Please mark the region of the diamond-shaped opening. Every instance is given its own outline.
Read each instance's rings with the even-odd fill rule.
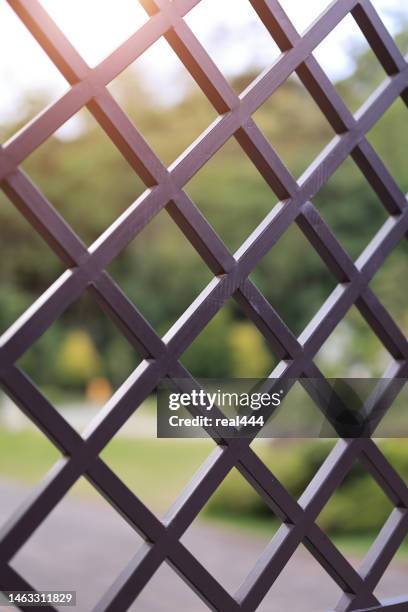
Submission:
[[[56,448],[47,438],[4,392],[0,392],[0,496],[1,500],[0,509],[0,526],[3,526],[29,496],[34,487],[47,473],[61,456],[60,452]]]
[[[272,415],[265,421],[265,425],[256,439],[272,439],[279,444],[279,451],[283,448],[283,458],[286,458],[284,450],[294,444],[295,451],[299,442],[299,453],[294,452],[293,457],[295,461],[298,456],[301,461],[306,461],[306,458],[300,459],[304,450],[308,450],[308,444],[312,444],[309,439],[326,438],[338,438],[335,429],[326,417],[317,400],[313,396],[315,386],[319,387],[319,380],[309,380],[303,385],[299,379],[288,389],[283,391],[280,405],[274,409]],[[279,453],[276,457],[272,452],[271,458],[281,464]],[[276,392],[281,388],[275,385],[268,393]],[[291,459],[287,461],[289,470],[293,469]],[[268,453],[265,460],[272,469],[270,462]],[[299,495],[303,489],[299,489],[295,495]],[[282,384],[277,381],[277,385]],[[306,387],[310,385],[310,390]],[[307,482],[303,482],[305,487]]]
[[[356,462],[341,484],[330,498],[320,514],[316,522],[333,540],[335,544],[353,565],[357,568],[361,561],[392,511],[393,506],[390,500],[364,466]]]
[[[149,509],[157,515],[163,515],[175,500],[211,452],[216,444],[208,439],[172,439],[156,438],[156,402],[152,396],[136,411],[117,435],[103,450],[101,457]]]
[[[186,189],[190,196],[213,226],[225,243],[234,252],[248,236],[272,209],[276,203],[278,199],[272,190],[235,140],[231,138],[203,167],[189,182]]]
[[[326,377],[363,378],[382,377],[391,357],[388,352],[360,314],[355,306],[353,306],[337,326],[318,352],[314,360]]]
[[[234,467],[198,515],[198,519],[187,530],[180,540],[207,569],[231,594],[235,592],[243,580],[253,567],[270,539],[277,529],[280,522],[256,491],[248,483]],[[205,523],[199,519],[213,519]]]
[[[137,31],[140,26],[147,21],[147,16],[140,4],[131,0],[122,0],[118,3],[96,0],[88,0],[84,3],[71,2],[70,0],[60,0],[56,3],[52,0],[41,0],[41,3],[52,18],[64,33],[77,50],[90,65],[94,66],[102,60],[128,38]]]
[[[315,197],[314,201],[323,217],[330,227],[339,241],[353,260],[357,258],[389,216],[387,212],[376,194],[351,158],[347,158],[325,184]]]
[[[62,315],[24,354],[17,362],[34,381],[42,392],[61,412],[64,417],[77,431],[82,432],[88,423],[112,394],[135,368],[142,359],[96,302],[95,296],[86,292],[62,314]]]
[[[1,125],[0,132],[0,140],[3,142],[39,113],[49,102],[51,98],[57,98],[68,89],[67,82],[7,2],[2,2],[0,9],[0,37],[2,41],[2,61],[0,73],[0,85],[2,92],[2,98],[0,104]]]
[[[335,135],[334,131],[328,121],[296,74],[293,74],[253,115],[254,120],[276,150],[295,177],[299,177],[308,166],[321,152]]]
[[[272,473],[295,499],[299,498],[309,484],[335,444],[335,440],[315,440],[299,439],[262,439],[258,437],[251,445],[252,449],[271,471]]]
[[[404,194],[408,193],[408,178],[405,165],[406,151],[408,143],[408,132],[407,109],[403,101],[399,97],[373,127],[367,136],[372,145],[383,161]]]
[[[265,68],[271,66],[273,62],[280,54],[279,48],[255,11],[249,2],[242,0],[230,0],[220,3],[215,0],[202,0],[186,15],[185,20],[207,51],[217,66],[229,80],[233,88],[239,93]]]
[[[211,320],[203,330],[190,345],[181,357],[181,361],[194,377],[218,379],[229,378],[262,378],[269,375],[277,361],[276,357],[255,325],[249,320],[243,316],[242,311],[229,299],[225,305]]]
[[[148,611],[173,612],[176,610],[180,612],[208,612],[208,607],[199,597],[189,585],[172,568],[169,564],[163,563],[155,573],[141,593],[135,603],[129,607],[129,612],[141,612]]]
[[[163,210],[152,219],[148,225],[108,267],[109,272],[152,325],[162,334],[178,319],[211,279],[213,275],[200,256],[167,212]]]
[[[334,276],[328,269],[323,261],[298,227],[293,223],[268,253],[257,265],[250,277],[296,335],[301,332],[337,284]]]
[[[406,601],[406,581],[408,562],[408,535],[403,540],[396,554],[387,568],[374,591],[374,593],[380,601],[391,599],[398,600],[399,596],[401,596],[401,601]]]
[[[164,164],[168,165],[187,149],[209,126],[218,115],[198,85],[164,38],[155,43],[139,58],[109,84],[108,88],[124,109],[137,128],[146,138],[151,147]]]
[[[329,75],[337,80],[349,74],[353,65],[353,52],[361,47],[361,33],[357,32],[355,23],[350,14],[345,20],[346,27],[339,26],[334,30],[335,34],[332,38],[331,43],[326,46],[326,55],[324,59]],[[408,12],[407,8],[398,0],[370,0],[384,22],[390,33],[395,35],[396,41],[402,52],[406,53],[408,46],[407,38],[405,34]],[[330,4],[330,0],[315,0],[311,3],[300,3],[293,0],[282,0],[281,4],[286,11],[289,17],[299,32],[304,32],[319,16],[323,14]]]
[[[15,207],[5,195],[0,190],[0,226],[4,229],[1,233],[2,255],[2,260],[0,272],[0,332],[3,333],[58,277],[64,270],[63,264],[25,218]]]
[[[374,90],[383,82],[387,75],[351,14],[349,13],[315,50],[314,54],[321,66],[332,79],[337,90],[350,110],[354,112],[366,101]],[[334,73],[333,64],[337,65]]]
[[[77,609],[83,611],[93,609],[103,593],[108,589],[142,544],[142,539],[125,521],[95,490],[85,479],[81,478],[64,498],[53,510],[20,550],[12,561],[12,567],[39,590],[61,590],[61,579],[65,590],[76,591]]]
[[[25,160],[22,167],[48,200],[63,216],[84,241],[87,245],[94,240],[145,190],[145,186],[111,141],[88,112],[84,109],[80,115],[84,126],[77,138],[63,139],[53,136],[48,139]]]
[[[301,543],[276,580],[258,608],[259,612],[279,612],[283,610],[290,610],[294,612],[327,612],[340,598],[343,592],[318,562],[306,549]]]
[[[391,315],[405,335],[408,335],[408,308],[406,302],[406,292],[404,289],[408,275],[408,245],[406,240],[402,240],[386,259],[373,278],[370,283],[371,288]]]

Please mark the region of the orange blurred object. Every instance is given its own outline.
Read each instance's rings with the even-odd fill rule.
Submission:
[[[102,377],[94,377],[88,384],[86,390],[86,396],[87,400],[95,404],[102,404],[106,402],[111,396],[113,391],[110,382],[106,378]]]

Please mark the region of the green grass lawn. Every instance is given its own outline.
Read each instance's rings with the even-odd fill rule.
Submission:
[[[105,461],[136,494],[154,511],[160,515],[168,509],[194,473],[203,463],[215,445],[207,440],[132,439],[120,437],[115,439],[104,449],[102,456]],[[14,432],[0,428],[0,478],[25,483],[32,485],[40,481],[61,455],[44,436],[31,429]],[[254,518],[218,511],[215,506],[210,513],[204,512],[203,516],[229,529],[238,529],[270,537],[277,528],[278,523],[266,515]],[[333,540],[346,553],[360,556],[365,554],[374,536],[365,534],[360,536],[334,536]],[[82,478],[74,488],[72,493],[87,499],[94,499],[101,503],[105,503],[97,492]],[[279,452],[285,464],[287,451],[283,448],[268,454],[276,461]],[[399,556],[408,557],[408,541],[399,550]],[[245,483],[244,493],[256,495]]]
[[[157,513],[163,513],[176,498],[195,471],[204,461],[215,445],[209,441],[200,440],[133,439],[121,437],[113,440],[104,450],[101,456],[106,462],[137,495]],[[18,431],[11,431],[0,428],[0,477],[30,484],[40,481],[61,456],[55,448],[42,434],[30,429]],[[75,487],[74,493],[84,496],[99,498],[99,494],[93,496],[93,488],[88,485],[84,478]]]

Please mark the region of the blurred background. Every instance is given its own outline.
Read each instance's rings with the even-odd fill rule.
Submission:
[[[90,295],[84,294],[27,352],[17,363],[80,433],[104,403],[137,366],[141,359]],[[143,184],[85,108],[23,162],[21,167],[88,246],[145,190]],[[164,40],[159,41],[108,87],[166,166],[172,164],[218,115]],[[209,270],[164,209],[107,269],[161,336],[166,332],[212,278]],[[146,503],[159,514],[166,510],[214,445],[206,440],[172,441],[155,439],[155,398],[149,398],[103,453],[103,457]],[[238,144],[231,138],[188,184],[185,189],[233,253],[278,201]],[[5,143],[67,88],[63,78],[4,1],[0,6],[0,87],[0,142]],[[336,280],[296,226],[291,227],[250,276],[294,333],[299,335],[336,286]],[[280,54],[247,0],[204,0],[185,19],[238,93]],[[0,234],[2,253],[0,268],[0,328],[3,333],[64,271],[61,263],[2,192],[0,196]],[[227,303],[180,360],[196,377],[263,377],[271,372],[278,359],[232,300]],[[296,179],[300,176],[335,134],[299,80],[292,76],[253,116]],[[356,260],[387,218],[386,211],[352,159],[345,161],[314,200],[315,204],[351,257]],[[91,66],[96,64],[147,20],[137,2],[43,0],[43,4]],[[319,518],[320,524],[346,550],[358,557],[365,551],[391,510],[390,501],[360,466],[356,466]],[[350,110],[356,111],[386,76],[351,16],[343,21],[315,53]],[[0,400],[0,476],[5,482],[32,485],[47,473],[59,455],[4,394]],[[326,376],[381,377],[390,357],[354,307],[320,350],[316,362]],[[271,534],[278,524],[262,501],[237,473],[232,472],[202,513],[206,519],[262,537]],[[332,442],[263,442],[253,447],[295,496],[299,496],[331,448]],[[403,103],[398,99],[367,136],[405,193],[408,189],[406,162],[408,124]],[[407,243],[400,243],[370,284],[404,332],[408,332],[407,280],[408,274]],[[374,3],[404,53],[408,52],[408,10],[398,1],[378,0]],[[290,0],[282,3],[300,32],[328,5],[324,0],[313,0],[305,4]],[[408,451],[404,440],[382,442],[385,454],[408,477]],[[74,487],[74,494],[97,502],[99,495],[83,481]],[[362,500],[370,512],[357,512]]]

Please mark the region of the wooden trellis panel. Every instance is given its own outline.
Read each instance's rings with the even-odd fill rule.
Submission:
[[[394,359],[385,376],[392,378],[407,377],[408,344],[400,329],[367,284],[392,250],[405,236],[408,229],[407,199],[365,136],[399,95],[408,104],[408,65],[369,0],[335,0],[301,37],[277,0],[251,0],[252,6],[281,50],[281,56],[238,97],[182,18],[202,0],[140,0],[150,17],[139,30],[96,67],[91,69],[36,0],[6,0],[69,83],[67,92],[0,148],[0,178],[2,190],[66,265],[66,271],[0,339],[0,376],[3,389],[65,455],[0,533],[0,590],[36,590],[10,566],[14,556],[80,477],[84,476],[147,541],[97,605],[96,610],[117,612],[130,606],[164,561],[168,561],[211,609],[226,612],[255,610],[302,541],[345,594],[335,608],[339,611],[408,610],[408,601],[382,605],[372,594],[408,530],[408,489],[372,439],[339,440],[299,500],[295,500],[252,450],[248,439],[222,440],[170,510],[163,523],[132,493],[98,455],[163,377],[182,378],[197,384],[178,359],[231,296],[239,303],[282,360],[271,376],[323,378],[313,360],[317,352],[353,304]],[[17,366],[16,361],[88,287],[130,341],[143,356],[143,361],[111,399],[82,439]],[[146,185],[146,191],[88,249],[20,168],[20,164],[64,123],[85,105]],[[165,167],[111,95],[106,86],[161,37],[165,37],[220,116],[170,168]],[[107,273],[106,267],[147,224],[165,207],[215,276],[165,337],[161,339]],[[179,540],[234,465],[282,520],[282,525],[236,594],[232,597]],[[231,136],[235,138],[280,200],[234,255],[229,251],[183,189],[185,185]],[[248,277],[256,265],[293,223],[297,224],[337,279],[339,284],[300,337],[296,338]],[[295,71],[337,134],[298,182],[294,179],[251,116]],[[357,572],[314,521],[356,460],[361,459],[395,507]],[[347,157],[352,156],[389,213],[388,219],[355,263],[350,259],[311,201]],[[349,13],[354,18],[388,76],[355,116],[349,111],[313,55],[314,50]],[[392,402],[386,393],[378,401]]]

